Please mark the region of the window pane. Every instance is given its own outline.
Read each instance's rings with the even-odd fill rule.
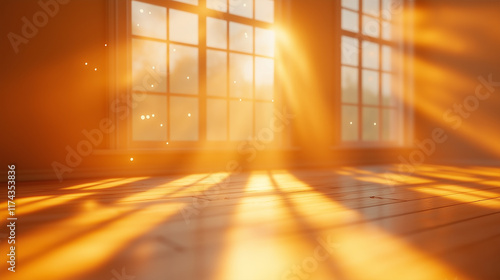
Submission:
[[[362,7],[363,14],[364,13],[379,17],[379,11],[380,4],[379,0],[363,0]]]
[[[166,111],[167,105],[167,97],[159,95],[150,95],[143,93],[141,94],[132,94],[133,103],[137,105],[132,108],[132,137],[133,141],[167,141],[167,115]]]
[[[390,106],[394,104],[392,93],[392,75],[387,73],[383,73],[382,76],[382,104],[388,106]]]
[[[402,69],[401,71],[402,65],[398,64],[401,62],[396,63],[393,61],[394,68],[398,71],[392,74],[392,90],[393,102],[396,103],[402,98],[404,89],[403,87],[404,81],[404,73]],[[397,58],[400,59],[399,55]]]
[[[345,36],[342,36],[341,43],[341,60],[342,64],[350,65],[354,66],[358,66],[359,44],[359,43],[358,39],[353,38]]]
[[[227,141],[227,100],[211,99],[207,99],[207,141]]]
[[[362,100],[363,104],[376,105],[380,104],[379,103],[379,72],[367,70],[362,70]]]
[[[362,46],[362,66],[365,68],[379,69],[379,46],[378,44],[367,41],[363,41]]]
[[[359,17],[358,13],[353,12],[343,9],[342,8],[341,23],[342,29],[354,32],[359,32]]]
[[[191,44],[198,44],[198,15],[178,10],[170,9],[169,12],[169,39],[174,41]]]
[[[247,101],[243,101],[231,100],[230,103],[230,140],[233,141],[251,140],[253,133],[253,113],[252,102]]]
[[[384,20],[390,20],[391,18],[391,5],[392,0],[382,0],[382,11],[381,15]]]
[[[341,115],[342,122],[341,127],[341,137],[342,141],[356,141],[359,139],[358,126],[359,128],[358,115],[358,106],[353,106],[343,105]]]
[[[349,67],[343,66],[341,70],[341,74],[342,98],[342,102],[347,103],[358,103],[358,68]]]
[[[394,20],[396,17],[401,11],[400,9],[402,8],[403,2],[402,0],[382,0],[382,18],[386,20]]]
[[[272,100],[274,91],[274,60],[272,59],[257,57],[255,57],[255,76],[256,98],[259,99]]]
[[[206,4],[207,8],[223,12],[227,12],[227,0],[207,0]]]
[[[379,139],[379,109],[377,108],[373,108],[365,107],[362,109],[363,127],[363,134],[362,140],[365,141],[378,141]]]
[[[256,122],[255,127],[255,133],[256,137],[260,137],[257,139],[264,143],[271,142],[274,138],[274,133],[271,129],[271,120],[273,119],[274,109],[273,103],[256,102],[255,115]]]
[[[229,0],[229,9],[230,13],[236,15],[244,17],[251,18],[253,17],[253,1],[251,0]]]
[[[255,19],[271,23],[274,22],[274,0],[256,0],[255,7],[256,5],[255,18]]]
[[[217,48],[223,49],[227,49],[227,21],[213,18],[207,16],[207,27],[206,34],[207,46]]]
[[[191,94],[198,94],[198,48],[178,45],[170,44],[170,70],[170,90],[172,93]]]
[[[255,52],[256,54],[274,57],[275,43],[275,35],[274,31],[266,29],[264,29],[256,27],[255,30]]]
[[[132,34],[136,35],[156,38],[166,40],[166,8],[154,5],[144,3],[136,1],[132,1]]]
[[[398,136],[399,130],[398,124],[397,111],[394,109],[383,109],[382,114],[382,140],[385,141],[394,141],[398,140]]]
[[[359,0],[342,0],[342,7],[348,8],[354,10],[359,10]]]
[[[207,95],[212,96],[216,96],[227,97],[227,53],[222,51],[207,50]]]
[[[388,22],[383,21],[382,24],[382,37],[384,40],[388,40],[388,41],[392,40],[392,24]]]
[[[253,30],[252,26],[233,22],[230,22],[230,49],[232,50],[251,53],[253,52]]]
[[[391,71],[392,69],[392,51],[391,47],[387,46],[382,46],[382,70],[387,71]]]
[[[181,97],[171,96],[170,99],[170,118],[171,122],[170,133],[170,139],[173,141],[194,141],[198,140],[198,98]]]
[[[198,5],[198,0],[172,0],[175,1],[185,3],[194,5]]]
[[[157,42],[146,40],[136,39],[132,39],[132,86],[134,91],[139,91],[166,92],[166,86],[167,82],[166,75],[166,43]]]
[[[380,35],[380,24],[379,20],[375,19],[372,17],[367,16],[363,16],[363,24],[362,22],[363,28],[363,34],[369,36],[378,38]]]
[[[253,57],[250,55],[246,55],[230,53],[230,96],[238,98],[253,98]]]

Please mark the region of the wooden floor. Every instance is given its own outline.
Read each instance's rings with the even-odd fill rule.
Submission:
[[[7,272],[7,230],[3,227],[0,238],[0,252],[4,259],[0,263],[0,279],[40,280],[151,280],[170,279],[175,280],[206,279],[229,280],[300,280],[304,279],[333,280],[405,279],[430,280],[500,279],[500,168],[482,166],[450,166],[424,165],[411,174],[400,175],[395,166],[350,167],[315,170],[273,170],[234,174],[193,174],[185,176],[119,178],[92,180],[66,181],[61,184],[52,182],[17,182],[17,260],[15,273]],[[2,219],[6,221],[7,213],[1,210]]]

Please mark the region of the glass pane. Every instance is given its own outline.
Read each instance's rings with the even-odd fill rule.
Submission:
[[[132,137],[133,141],[167,141],[167,115],[166,111],[167,107],[167,97],[159,95],[149,95],[144,93],[142,94],[132,94],[133,101],[136,106],[132,108]]]
[[[206,4],[207,8],[215,10],[222,12],[227,12],[227,0],[207,0]]]
[[[394,101],[392,95],[392,75],[387,73],[383,73],[382,76],[382,104],[388,106],[394,105]]]
[[[230,140],[233,141],[251,140],[253,133],[253,109],[252,102],[248,101],[243,101],[231,100],[230,103]]]
[[[387,71],[391,71],[392,69],[392,48],[388,46],[382,46],[382,70]]]
[[[178,45],[170,44],[170,61],[169,65],[170,81],[170,92],[174,93],[191,94],[198,94],[198,48]]]
[[[229,9],[230,13],[236,15],[244,17],[251,18],[253,17],[253,1],[251,0],[229,0]]]
[[[354,10],[359,10],[359,0],[342,0],[342,7],[348,8]]]
[[[347,103],[358,103],[358,68],[349,67],[343,66],[341,70],[341,76],[342,82],[341,80],[342,92],[342,102]]]
[[[362,66],[365,68],[379,69],[379,46],[378,44],[367,41],[363,41],[362,46]]]
[[[379,17],[379,11],[380,4],[379,0],[363,0],[362,7],[363,14],[364,13]]]
[[[227,49],[227,21],[213,18],[207,16],[207,27],[206,34],[207,46],[210,47],[223,49]]]
[[[401,15],[403,6],[403,1],[401,0],[382,0],[382,18],[386,20],[393,20],[397,19],[398,16]]]
[[[255,76],[256,98],[259,99],[272,100],[274,91],[274,60],[272,59],[257,57],[255,57]]]
[[[342,36],[341,43],[341,60],[342,64],[344,64],[354,66],[358,66],[359,60],[358,62],[359,50],[359,43],[358,39],[353,38],[345,36]]]
[[[369,36],[378,38],[380,35],[380,24],[379,20],[375,19],[372,17],[367,16],[363,16],[362,21],[363,19],[363,34]]]
[[[341,137],[342,141],[357,141],[359,138],[359,134],[358,129],[359,125],[358,118],[358,106],[352,106],[344,105],[342,107],[341,118],[342,122],[341,127]]]
[[[198,15],[178,10],[170,9],[169,12],[169,40],[174,41],[191,44],[198,44]]]
[[[227,100],[211,99],[207,99],[207,141],[227,141]]]
[[[134,91],[140,91],[165,92],[167,91],[166,66],[166,43],[157,42],[146,40],[136,39],[132,39],[132,86]]]
[[[379,139],[379,109],[377,108],[373,108],[365,107],[362,109],[363,127],[362,140],[365,141],[378,141]]]
[[[358,13],[353,12],[343,9],[342,8],[341,23],[342,29],[354,32],[359,32],[359,17]]]
[[[227,53],[222,51],[207,50],[207,95],[212,96],[216,96],[227,97]]]
[[[252,53],[253,49],[253,30],[252,26],[233,22],[230,22],[230,49],[232,50],[244,52]]]
[[[255,135],[257,139],[264,143],[271,142],[274,138],[274,133],[271,129],[271,122],[273,118],[274,110],[273,103],[256,102],[255,107],[256,105],[255,112]]]
[[[379,73],[375,71],[363,70],[362,73],[362,100],[363,104],[375,105],[379,104]]]
[[[397,71],[397,72],[392,74],[392,92],[393,100],[394,104],[398,103],[402,99],[404,91],[404,86],[403,88],[405,78],[403,70],[401,70],[402,65],[399,65],[399,61],[397,64],[393,64]]]
[[[381,17],[385,20],[391,20],[392,18],[391,14],[393,13],[392,9],[391,4],[392,6],[392,0],[382,0],[382,8]]]
[[[181,97],[171,96],[170,99],[170,118],[171,122],[170,133],[170,139],[173,141],[194,141],[198,140],[198,98]]]
[[[252,56],[248,55],[230,53],[230,96],[238,98],[253,98],[253,61]]]
[[[274,31],[268,29],[264,29],[256,27],[255,30],[255,52],[256,54],[274,57],[275,45],[275,35]]]
[[[399,129],[398,124],[397,111],[394,109],[383,109],[382,114],[382,140],[385,141],[396,141],[398,137]]]
[[[194,5],[198,5],[198,0],[172,0],[175,1],[185,3]]]
[[[132,1],[132,34],[136,35],[156,38],[166,40],[166,8],[154,5],[144,3],[136,1]]]
[[[392,24],[388,22],[384,21],[382,23],[382,37],[384,40],[388,40],[388,41],[392,40]]]
[[[271,23],[274,22],[274,0],[256,0],[255,7],[256,5],[255,18],[255,19]]]

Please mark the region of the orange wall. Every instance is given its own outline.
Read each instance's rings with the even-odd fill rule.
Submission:
[[[437,145],[435,154],[431,155],[430,160],[440,160],[444,158],[452,160],[460,159],[495,158],[500,157],[500,131],[497,124],[500,119],[500,82],[488,97],[482,100],[475,94],[479,86],[479,97],[488,95],[487,87],[482,86],[479,77],[487,78],[491,74],[493,81],[500,81],[500,39],[498,35],[500,23],[500,1],[446,1],[418,0],[416,5],[415,22],[415,106],[417,130],[416,138],[420,141],[429,137],[435,128],[442,128],[449,138],[445,143]]]
[[[11,32],[23,36],[24,16],[33,24],[33,15],[39,15],[43,10],[35,0],[6,0],[0,6],[1,17],[2,89],[1,99],[2,109],[2,138],[0,143],[2,151],[1,164],[16,163],[19,169],[48,169],[52,161],[64,158],[66,145],[74,145],[82,138],[81,130],[94,128],[106,113],[106,51],[104,47],[106,40],[106,8],[104,0],[74,0],[66,4],[59,4],[59,10],[43,24],[43,16],[37,18],[40,26],[25,43],[20,43],[17,55],[7,36]],[[92,71],[96,66],[99,71]],[[84,62],[90,63],[86,68]]]

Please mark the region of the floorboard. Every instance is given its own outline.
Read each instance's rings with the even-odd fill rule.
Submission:
[[[427,280],[500,279],[500,168],[488,166],[421,165],[412,174],[399,174],[396,165],[330,168],[303,170],[268,170],[234,174],[220,173],[148,177],[108,178],[54,182],[18,182],[16,202],[16,252],[17,260],[16,273],[7,272],[7,262],[0,263],[0,279],[105,280],[211,279],[218,280],[298,280],[306,279],[375,280],[406,279]],[[0,252],[8,252],[7,230],[0,231]],[[8,213],[0,213],[1,218],[6,219]]]

